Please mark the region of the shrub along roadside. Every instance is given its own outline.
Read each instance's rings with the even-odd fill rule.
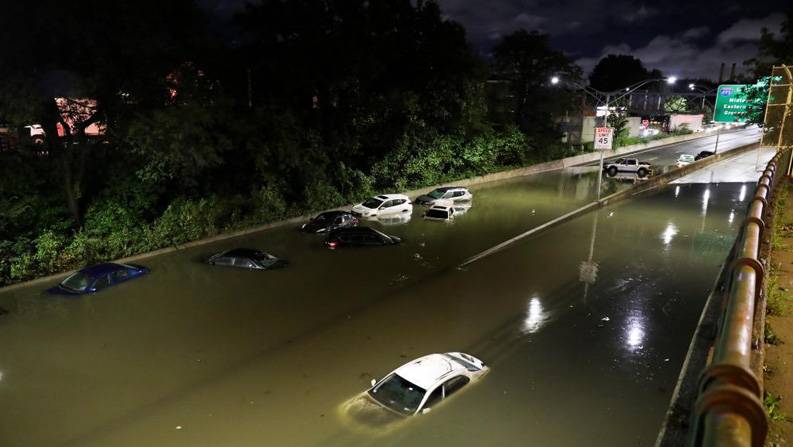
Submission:
[[[456,135],[437,135],[419,140],[403,139],[391,153],[373,166],[370,174],[340,166],[336,168],[339,179],[331,180],[320,178],[313,183],[304,185],[301,201],[289,201],[283,189],[271,184],[257,187],[248,195],[226,195],[216,194],[205,197],[176,196],[158,212],[152,213],[150,203],[140,203],[142,194],[110,194],[95,201],[87,209],[84,224],[76,230],[64,225],[53,225],[32,236],[0,241],[0,286],[81,267],[88,264],[120,258],[177,245],[222,233],[256,226],[357,201],[378,191],[393,191],[417,188],[573,155],[562,148],[541,152],[533,150],[526,136],[516,128],[504,131],[485,133],[468,140]]]

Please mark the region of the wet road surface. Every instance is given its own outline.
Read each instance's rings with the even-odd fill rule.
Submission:
[[[0,441],[4,446],[429,445],[652,445],[706,294],[730,246],[746,203],[739,184],[669,186],[656,194],[602,210],[527,239],[462,271],[454,267],[468,256],[590,200],[596,179],[593,174],[564,171],[475,187],[473,207],[452,224],[422,221],[418,207],[408,223],[393,225],[370,224],[405,239],[401,246],[329,251],[319,238],[284,228],[154,258],[142,263],[152,268],[151,275],[78,300],[41,296],[42,286],[0,293],[0,305],[10,312],[0,317]],[[492,373],[429,414],[413,418],[395,430],[383,433],[360,430],[339,410],[341,404],[402,363],[425,353],[466,350],[490,363]],[[262,248],[292,261],[287,269],[254,273],[206,266],[199,261],[218,250],[246,245]],[[581,275],[582,261],[597,263],[597,274]]]

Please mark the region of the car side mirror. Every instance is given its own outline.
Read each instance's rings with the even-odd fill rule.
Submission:
[[[421,410],[421,414],[426,414],[430,412],[431,410],[431,408],[425,408]]]
[[[376,385],[377,381],[376,379],[371,379],[370,383],[373,388]]]

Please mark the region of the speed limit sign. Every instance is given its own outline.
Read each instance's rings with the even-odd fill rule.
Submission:
[[[612,149],[613,133],[613,128],[603,127],[599,127],[595,129],[595,136],[594,149],[599,150],[608,150]]]

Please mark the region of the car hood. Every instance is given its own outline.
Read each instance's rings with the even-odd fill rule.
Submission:
[[[368,395],[369,394],[365,392],[344,403],[341,408],[343,417],[347,419],[359,428],[374,430],[384,430],[390,428],[397,423],[405,420],[406,416],[398,414],[382,406]]]

